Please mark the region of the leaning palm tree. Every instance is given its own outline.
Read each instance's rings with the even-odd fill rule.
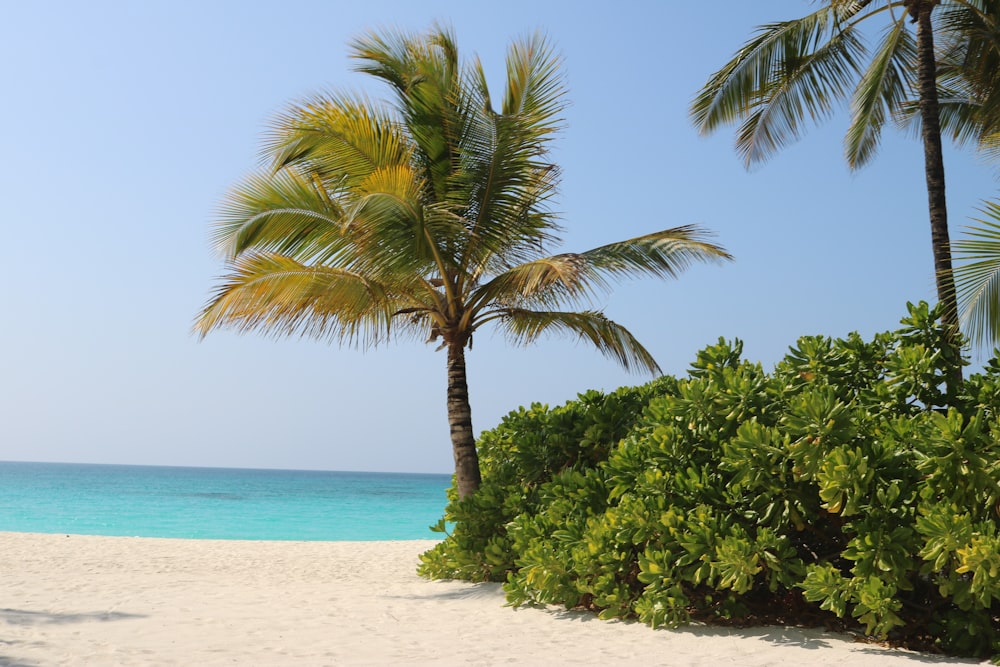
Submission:
[[[517,344],[528,344],[547,332],[578,336],[627,368],[658,372],[653,356],[624,328],[595,310],[569,311],[562,309],[607,288],[612,280],[643,275],[673,277],[694,261],[728,259],[725,250],[706,241],[704,232],[686,225],[577,253],[548,254],[560,231],[548,204],[558,185],[558,169],[545,160],[565,103],[559,59],[538,35],[512,44],[508,52],[506,86],[500,112],[494,110],[481,64],[460,62],[455,38],[439,27],[423,37],[394,33],[371,34],[352,43],[359,70],[386,82],[394,94],[390,104],[343,94],[322,95],[292,107],[277,119],[263,150],[267,167],[238,184],[228,197],[214,232],[229,269],[195,323],[201,336],[220,327],[278,335],[301,335],[370,347],[404,335],[439,341],[447,356],[447,405],[459,497],[467,497],[479,487],[480,475],[467,386],[465,352],[479,328],[492,324]]]
[[[845,141],[846,158],[852,169],[865,165],[875,154],[885,121],[902,110],[908,98],[918,100],[934,264],[938,297],[943,307],[942,320],[958,341],[958,312],[949,242],[936,70],[933,15],[938,5],[953,5],[959,0],[822,0],[820,8],[802,18],[766,25],[725,65],[712,76],[693,102],[691,111],[694,123],[705,134],[725,124],[740,122],[736,147],[748,165],[761,162],[802,132],[803,124],[830,116],[837,101],[850,98],[851,120]],[[884,30],[875,49],[869,52],[864,35],[867,26]],[[948,383],[954,390],[961,381],[961,368],[956,364]]]

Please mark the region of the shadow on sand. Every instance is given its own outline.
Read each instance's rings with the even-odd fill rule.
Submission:
[[[22,626],[66,625],[78,623],[105,622],[141,618],[146,618],[142,615],[111,611],[99,612],[58,613],[54,612],[44,612],[16,609],[0,609],[0,623],[8,625]],[[39,663],[14,657],[8,654],[9,649],[16,651],[18,645],[32,644],[29,642],[0,639],[0,667],[43,667],[43,663]]]
[[[883,647],[868,643],[864,638],[848,634],[837,634],[818,628],[805,628],[778,626],[735,627],[719,626],[709,626],[693,624],[674,629],[660,629],[655,632],[687,633],[708,639],[737,636],[781,646],[794,646],[802,649],[817,650],[832,648],[831,640],[857,643],[856,652],[883,657],[887,654]],[[500,583],[473,583],[446,580],[428,583],[442,585],[429,587],[427,593],[392,596],[398,598],[432,600],[456,600],[495,597],[499,605],[505,605],[505,597]],[[636,620],[621,620],[601,621],[595,613],[578,609],[568,609],[552,606],[526,604],[521,608],[534,609],[571,623],[613,623],[636,624]],[[904,658],[915,665],[980,665],[981,661],[900,650],[893,650],[890,655]]]
[[[146,616],[113,611],[66,613],[47,612],[13,609],[0,609],[0,621],[10,625],[59,625],[89,622],[104,622],[137,618],[142,618]]]

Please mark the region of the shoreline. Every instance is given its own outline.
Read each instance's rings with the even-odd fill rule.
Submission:
[[[886,648],[817,629],[770,627],[739,628],[692,626],[676,630],[653,630],[636,622],[600,621],[592,613],[554,608],[507,608],[500,585],[424,580],[415,574],[418,555],[435,544],[436,540],[312,542],[123,537],[0,532],[0,619],[0,664],[33,667],[56,665],[493,665],[502,663],[532,665],[722,665],[759,666],[785,664],[884,666],[970,665],[978,662]]]

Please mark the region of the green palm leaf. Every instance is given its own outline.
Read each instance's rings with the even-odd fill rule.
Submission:
[[[557,228],[554,216],[544,208],[558,186],[558,170],[544,159],[548,142],[561,125],[560,115],[565,106],[563,80],[558,60],[540,33],[512,45],[507,56],[508,85],[501,114],[491,110],[485,74],[478,62],[473,66],[469,82],[479,104],[464,133],[461,147],[464,161],[461,181],[453,181],[456,206],[463,207],[470,226],[471,237],[461,261],[462,266],[472,268],[490,266],[496,267],[495,256],[503,256],[506,262],[518,262],[537,255],[538,243],[554,241]]]
[[[732,260],[731,256],[722,248],[705,240],[711,234],[694,224],[670,229],[599,247],[582,254],[588,264],[597,270],[619,279],[650,275],[660,278],[675,277],[693,263]]]
[[[392,86],[396,92],[397,106],[416,152],[415,157],[427,174],[427,182],[439,199],[448,193],[448,183],[454,161],[460,158],[456,150],[463,124],[468,96],[463,94],[457,46],[453,34],[445,28],[436,27],[428,36],[416,37],[396,32],[372,33],[355,41],[352,46],[352,56],[360,61],[357,70],[381,78]]]
[[[816,121],[829,115],[836,100],[844,96],[860,72],[860,61],[866,52],[853,26],[846,22],[861,9],[856,3],[833,3],[799,19],[762,26],[757,36],[748,42],[733,59],[714,74],[696,97],[691,108],[692,119],[701,133],[706,134],[725,124],[743,120],[737,134],[737,149],[748,165],[761,161],[801,134],[803,120],[809,119]]]
[[[661,278],[675,277],[692,263],[731,260],[731,256],[723,249],[704,240],[708,234],[696,226],[683,226],[606,245],[580,253],[561,254],[524,263],[501,273],[475,291],[469,301],[476,308],[496,301],[531,308],[559,306],[609,289],[611,280],[649,276]]]
[[[966,237],[953,243],[953,251],[956,262],[955,275],[956,288],[966,335],[974,345],[997,345],[1000,341],[1000,202],[987,202],[981,212],[985,217],[974,221],[979,225],[967,229]]]
[[[550,307],[587,296],[600,276],[591,270],[579,254],[562,254],[526,262],[508,270],[475,289],[470,296],[469,303],[472,308],[478,309],[487,307],[496,302],[508,304],[543,304]]]
[[[906,27],[905,16],[901,14],[896,20],[890,23],[877,51],[855,90],[852,101],[852,117],[845,143],[848,164],[854,169],[867,163],[875,153],[886,117],[902,107],[914,84],[916,51],[914,39]]]

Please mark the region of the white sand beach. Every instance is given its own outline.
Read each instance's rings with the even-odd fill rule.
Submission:
[[[698,627],[672,631],[654,631],[638,623],[603,622],[586,613],[555,609],[510,609],[498,585],[426,581],[415,575],[418,554],[434,544],[427,541],[377,542],[268,542],[158,539],[0,533],[0,664],[38,667],[54,665],[651,665],[759,666],[772,665],[838,665],[894,667],[977,663],[888,649],[817,630],[786,628],[731,629]]]

